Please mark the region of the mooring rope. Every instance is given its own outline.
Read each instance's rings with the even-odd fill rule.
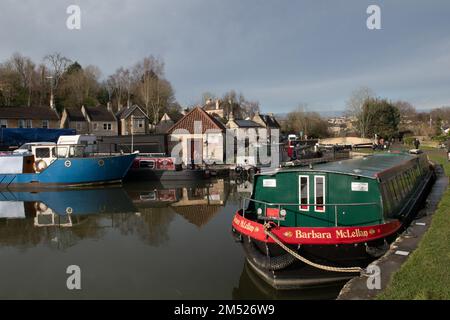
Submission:
[[[291,249],[284,244],[282,242],[279,238],[270,231],[271,225],[268,223],[264,223],[264,231],[266,235],[270,237],[283,249],[299,260],[313,267],[324,270],[329,271],[339,272],[360,273],[364,272],[364,269],[359,267],[335,267],[318,264],[311,261],[303,257],[296,252]]]

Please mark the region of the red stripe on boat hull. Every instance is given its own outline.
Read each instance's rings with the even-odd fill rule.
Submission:
[[[270,231],[279,238],[283,243],[290,244],[313,244],[320,245],[343,244],[348,244],[366,242],[386,237],[396,232],[401,226],[400,221],[396,220],[388,223],[377,225],[353,227],[281,227],[275,226]],[[237,212],[232,223],[235,230],[242,234],[263,242],[274,243],[273,239],[266,236],[263,224],[244,218]]]

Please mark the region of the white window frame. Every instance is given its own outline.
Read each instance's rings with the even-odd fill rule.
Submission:
[[[18,128],[26,128],[26,120],[24,119],[19,119],[18,122]]]
[[[325,207],[326,201],[326,192],[325,194],[326,186],[326,180],[324,175],[315,175],[314,178],[314,203],[316,204],[314,207],[314,211],[316,212],[320,212],[322,213],[326,211],[326,205]],[[323,180],[322,195],[323,193],[323,202],[322,206],[324,208],[320,210],[319,211],[317,207],[320,207],[317,204],[317,187],[316,189],[317,182],[317,178],[322,178]]]
[[[50,125],[50,121],[48,120],[42,120],[42,128],[46,128],[49,129]],[[44,122],[46,125],[47,126],[44,126]]]
[[[27,119],[26,121],[25,119],[26,127],[27,128],[33,128],[33,123],[31,119]]]
[[[141,119],[137,119],[137,128],[139,129],[144,128],[145,124],[144,119],[140,118]]]
[[[0,127],[3,128],[8,128],[8,120],[6,119],[0,119]]]
[[[310,205],[309,207],[310,201],[310,177],[307,175],[299,175],[298,185],[299,187],[299,207],[299,211],[309,212],[310,210]],[[301,191],[302,193],[301,186],[301,179],[306,178],[307,199],[308,208],[307,209],[303,209],[302,206],[303,204],[301,203],[302,197]]]
[[[96,131],[98,130],[98,123],[93,123],[93,130]]]

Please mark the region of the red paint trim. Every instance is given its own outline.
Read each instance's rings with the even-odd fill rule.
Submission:
[[[400,221],[396,220],[391,222],[379,225],[352,227],[281,227],[275,226],[270,231],[277,236],[283,243],[292,244],[315,244],[319,245],[342,244],[348,244],[366,242],[386,237],[396,232],[401,226]],[[239,233],[246,235],[252,238],[263,242],[274,243],[273,239],[267,237],[264,232],[263,224],[247,219],[241,216],[240,212],[237,212],[233,220],[232,225]]]

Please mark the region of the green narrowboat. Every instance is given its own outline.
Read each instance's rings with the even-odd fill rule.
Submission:
[[[312,284],[323,284],[345,279],[379,255],[385,252],[387,245],[411,220],[424,200],[434,180],[434,171],[425,154],[414,155],[403,153],[382,153],[359,158],[319,164],[307,167],[283,168],[255,175],[252,198],[243,199],[241,207],[235,215],[232,224],[232,229],[236,239],[242,242],[248,263],[275,287],[294,287]],[[303,270],[312,276],[303,279],[298,273]],[[323,269],[329,271],[325,277]]]

